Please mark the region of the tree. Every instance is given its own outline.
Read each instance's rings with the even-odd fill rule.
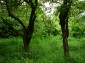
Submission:
[[[37,5],[38,1],[36,0],[34,1],[30,0],[28,1],[29,0],[25,0],[22,2],[26,2],[31,8],[31,11],[28,25],[26,27],[24,24],[21,19],[20,19],[13,14],[10,8],[10,4],[14,4],[13,7],[16,7],[20,4],[22,0],[16,0],[10,1],[12,0],[7,1],[9,0],[4,0],[5,2],[6,8],[10,17],[13,18],[20,23],[23,28],[23,37],[24,49],[27,49],[29,46],[32,36],[34,29],[34,22],[36,18],[36,12],[35,14],[37,7]],[[14,6],[14,5],[15,5],[16,6]],[[29,8],[29,7],[28,6],[28,8]]]
[[[61,28],[62,32],[63,42],[64,54],[66,56],[70,55],[69,54],[68,39],[69,34],[68,25],[68,14],[71,6],[72,0],[64,0],[60,10],[60,15],[59,16]]]

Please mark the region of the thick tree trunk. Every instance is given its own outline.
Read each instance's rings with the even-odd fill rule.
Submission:
[[[29,37],[28,36],[25,32],[23,35],[23,37],[24,49],[27,49],[29,45],[31,38]]]
[[[24,32],[23,37],[24,49],[25,50],[27,50],[29,48],[29,44],[30,44],[33,32],[25,31]]]
[[[31,20],[29,23],[29,25],[27,29],[25,31],[24,29],[23,38],[24,48],[26,51],[28,47],[29,49],[29,45],[31,41],[32,36],[34,29],[34,20]]]

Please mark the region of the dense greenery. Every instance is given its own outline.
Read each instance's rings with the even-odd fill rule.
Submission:
[[[30,50],[27,52],[22,51],[23,47],[22,49],[23,44],[22,39],[20,37],[12,38],[4,39],[0,39],[0,62],[3,63],[85,63],[85,49],[84,51],[85,47],[85,38],[78,39],[78,38],[69,37],[69,41],[70,55],[71,57],[66,60],[64,60],[63,51],[62,47],[63,48],[61,36],[57,35],[59,36],[55,36],[57,37],[51,35],[51,36],[46,37],[46,38],[39,36],[40,37],[33,36],[33,38],[30,45]]]
[[[85,50],[84,52],[85,46],[84,48],[85,44],[85,1],[75,0],[0,0],[0,63],[85,63]]]

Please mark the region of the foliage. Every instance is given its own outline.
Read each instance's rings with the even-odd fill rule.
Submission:
[[[84,36],[85,34],[85,27],[83,26],[78,26],[80,25],[76,23],[76,25],[73,25],[72,28],[72,36],[75,37],[79,37],[79,38]]]
[[[18,27],[18,24],[14,21],[9,20],[11,19],[3,18],[0,22],[0,36],[1,38],[5,38],[14,36],[18,36],[17,33],[16,29],[14,28],[15,26]]]
[[[77,1],[73,2],[71,9],[69,15],[70,13],[69,23],[69,27],[71,36],[76,37],[80,37],[78,38],[85,36],[85,24],[84,26],[85,21],[84,17],[85,15],[84,11],[85,11],[84,7],[85,3],[84,5],[85,2],[83,1]]]

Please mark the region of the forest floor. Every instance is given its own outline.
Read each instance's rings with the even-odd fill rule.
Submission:
[[[0,42],[0,63],[85,63],[85,37],[81,38],[77,38],[69,37],[68,39],[69,43],[70,57],[65,60],[63,53],[63,49],[62,40],[61,36],[50,36],[45,38],[41,37],[33,37],[29,47],[30,47],[28,51],[27,52],[23,51],[23,43],[21,38],[19,37],[15,38],[11,38],[3,39],[1,37]]]

